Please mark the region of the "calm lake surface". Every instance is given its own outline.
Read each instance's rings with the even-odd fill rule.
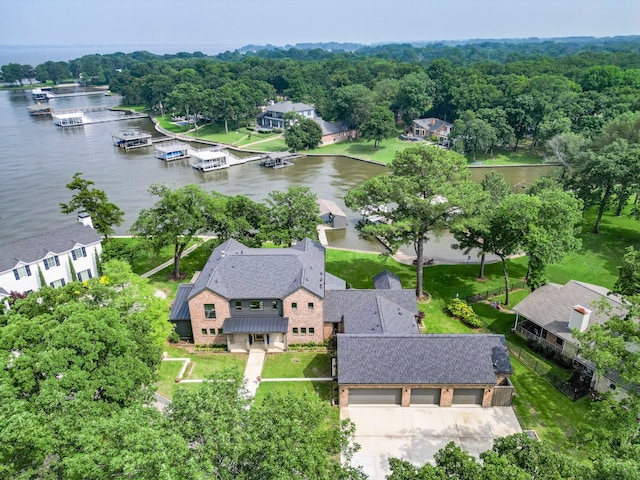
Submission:
[[[165,183],[174,187],[196,182],[206,190],[231,195],[244,194],[256,201],[263,201],[272,190],[284,190],[293,186],[307,186],[321,198],[334,200],[348,214],[351,227],[344,231],[331,232],[329,239],[331,246],[376,251],[383,249],[377,242],[360,240],[354,227],[360,216],[344,207],[343,198],[346,192],[371,177],[387,171],[386,167],[335,156],[300,158],[294,166],[277,170],[261,167],[255,162],[218,171],[203,173],[192,168],[188,160],[166,163],[154,157],[152,147],[125,152],[112,145],[111,134],[126,129],[140,129],[159,137],[149,119],[126,120],[93,124],[63,129],[56,127],[50,118],[29,117],[26,106],[33,104],[30,90],[20,91],[0,91],[0,244],[44,232],[74,220],[71,216],[61,214],[59,203],[70,200],[71,192],[64,187],[76,172],[82,172],[84,177],[95,182],[97,188],[105,190],[110,200],[125,210],[125,222],[117,231],[126,235],[141,209],[149,207],[157,200],[146,191],[152,183]],[[118,105],[119,97],[92,95],[51,99],[50,104],[55,111],[85,107]],[[550,172],[550,167],[511,167],[493,169],[500,171],[512,185],[529,183]],[[475,167],[472,171],[474,180],[481,180],[490,169]],[[106,113],[86,113],[90,119]]]

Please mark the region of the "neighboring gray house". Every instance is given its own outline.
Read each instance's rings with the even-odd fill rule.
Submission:
[[[356,130],[348,127],[347,123],[341,122],[329,122],[319,117],[313,107],[303,103],[296,103],[289,101],[283,101],[272,104],[266,107],[264,111],[257,115],[256,122],[259,127],[267,129],[276,129],[285,130],[284,114],[288,112],[294,112],[306,118],[311,119],[321,127],[322,132],[321,145],[327,145],[347,140],[356,137]]]
[[[319,214],[323,222],[330,224],[333,228],[342,229],[347,228],[347,220],[345,212],[334,202],[330,200],[318,199],[317,201],[320,210]]]
[[[572,333],[573,329],[583,332],[595,324],[604,324],[610,316],[599,310],[596,304],[604,300],[609,304],[614,314],[623,315],[626,311],[621,296],[610,293],[609,288],[572,280],[564,285],[551,283],[537,289],[512,308],[517,313],[514,329],[517,334],[531,341],[537,342],[573,362],[578,382],[597,391],[615,390],[619,386],[623,388],[615,371],[601,375],[597,374],[593,364],[578,355],[578,343]]]
[[[85,280],[97,276],[96,257],[101,254],[101,236],[94,230],[90,216],[82,212],[78,217],[78,222],[34,236],[9,243],[0,246],[0,297],[8,296],[12,291],[21,293],[35,291],[42,287],[42,280],[49,286],[58,287],[77,280]],[[72,268],[75,273],[75,278],[72,274]]]
[[[315,109],[311,106],[301,103],[296,103],[289,101],[282,101],[266,107],[265,111],[261,112],[256,118],[257,125],[261,127],[272,129],[274,128],[283,130],[285,129],[284,114],[288,112],[294,112],[304,117],[313,119],[315,116]]]

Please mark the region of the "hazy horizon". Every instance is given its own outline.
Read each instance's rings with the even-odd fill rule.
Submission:
[[[489,39],[560,38],[582,36],[604,37],[634,35],[639,33],[640,3],[636,0],[612,0],[605,2],[598,0],[484,0],[450,0],[445,7],[433,0],[405,0],[399,3],[388,0],[307,0],[303,3],[295,0],[236,0],[232,2],[220,0],[184,0],[180,2],[169,0],[112,0],[108,2],[95,2],[83,0],[1,0],[0,5],[0,45],[5,47],[22,46],[143,46],[220,45],[239,48],[247,44],[284,46],[288,44],[330,42],[368,44]]]

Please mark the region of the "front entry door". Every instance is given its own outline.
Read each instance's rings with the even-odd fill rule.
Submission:
[[[254,337],[256,343],[260,343],[264,342],[264,334],[255,334]]]

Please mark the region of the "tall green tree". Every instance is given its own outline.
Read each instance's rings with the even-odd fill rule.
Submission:
[[[188,244],[207,232],[209,225],[209,210],[211,206],[212,196],[202,190],[200,186],[192,184],[172,189],[164,184],[154,184],[149,188],[149,192],[160,199],[150,208],[142,210],[131,228],[131,232],[137,237],[145,239],[156,252],[166,246],[173,246],[174,270],[173,274],[176,279],[180,278],[180,262],[182,255]]]
[[[417,255],[416,297],[423,298],[423,281],[424,247],[432,235],[437,235],[466,213],[473,211],[472,206],[481,193],[479,186],[468,179],[470,174],[463,157],[456,153],[429,145],[415,145],[397,153],[390,165],[392,175],[380,175],[368,180],[358,187],[348,192],[345,198],[346,205],[353,210],[371,209],[371,206],[392,205],[398,206],[378,211],[387,221],[374,224],[366,224],[362,229],[362,233],[380,236],[394,250],[405,244],[413,244]]]
[[[420,71],[409,73],[401,78],[396,102],[398,106],[400,115],[403,119],[406,125],[410,125],[413,120],[420,117],[428,110],[431,105],[435,89],[434,83],[424,71]]]
[[[79,211],[87,212],[92,218],[92,222],[96,231],[105,236],[106,240],[114,231],[114,227],[122,225],[124,213],[118,206],[108,200],[106,193],[102,190],[94,188],[95,182],[82,178],[82,172],[74,173],[72,181],[66,185],[68,189],[75,192],[69,203],[60,203],[62,213],[68,214]]]
[[[636,295],[640,294],[640,251],[635,250],[634,246],[630,246],[626,248],[620,267],[618,266],[619,275],[613,288],[613,292],[626,296]]]
[[[335,117],[347,123],[350,127],[358,129],[365,123],[371,114],[375,106],[373,94],[365,85],[357,84],[337,88],[334,93],[333,97]]]
[[[291,150],[295,151],[314,148],[318,146],[322,140],[322,129],[316,122],[308,118],[300,118],[286,128],[284,138],[287,145]]]
[[[286,192],[278,191],[271,192],[266,200],[267,211],[266,216],[266,223],[261,230],[261,238],[271,241],[278,245],[292,245],[294,241],[299,241],[306,238],[317,239],[317,226],[320,222],[319,207],[316,194],[307,187],[290,187]]]
[[[484,178],[481,183],[485,196],[481,197],[474,207],[474,214],[466,216],[463,221],[456,224],[453,233],[457,243],[454,247],[462,250],[465,254],[469,254],[473,250],[478,250],[480,257],[480,264],[478,278],[484,278],[485,257],[488,252],[485,245],[488,245],[487,238],[490,232],[489,227],[489,223],[494,209],[504,198],[512,193],[511,188],[506,182],[503,175],[492,171],[484,176]]]
[[[378,149],[381,140],[393,136],[396,132],[395,122],[393,112],[387,108],[378,106],[373,111],[367,121],[361,126],[361,134],[363,139],[374,141],[374,149]]]

